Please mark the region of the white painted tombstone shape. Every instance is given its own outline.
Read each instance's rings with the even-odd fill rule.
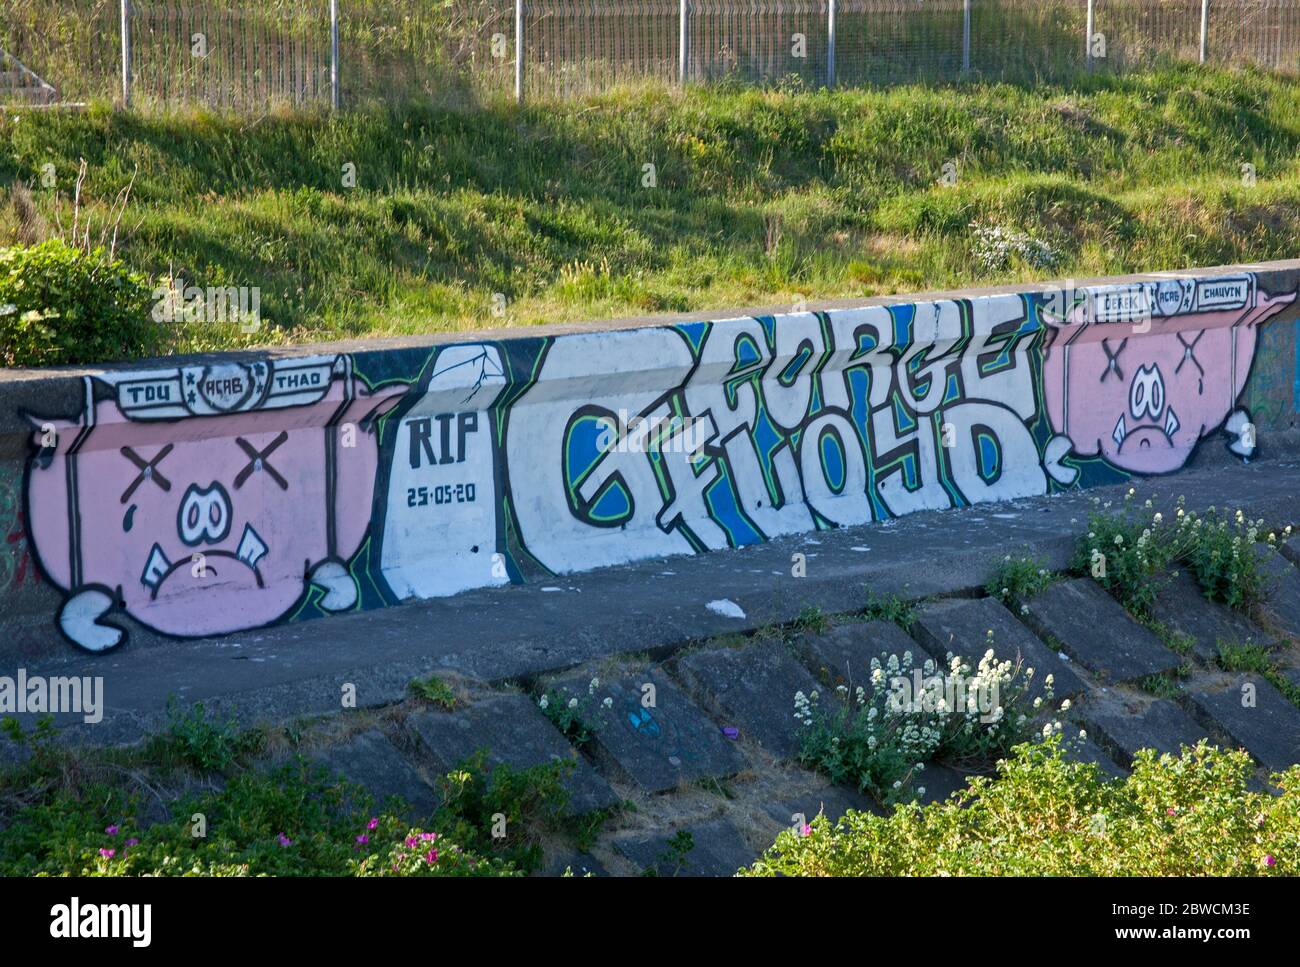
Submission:
[[[489,409],[505,387],[506,379],[498,349],[487,345],[460,345],[442,349],[433,362],[434,371],[420,400],[403,416],[391,455],[381,567],[392,590],[401,598],[444,596],[471,588],[509,583],[498,555],[495,462]]]

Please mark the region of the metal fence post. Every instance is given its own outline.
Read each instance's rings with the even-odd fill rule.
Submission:
[[[121,78],[123,107],[130,107],[132,84],[131,80],[132,60],[130,25],[130,0],[121,0],[120,7],[120,22],[122,71]]]
[[[330,69],[331,101],[332,109],[338,112],[340,105],[339,67],[339,27],[338,0],[330,0],[331,58]]]
[[[1200,50],[1200,63],[1206,63],[1208,55],[1208,36],[1209,14],[1209,0],[1201,0]]]
[[[523,0],[515,0],[515,98],[517,103],[522,103],[524,96],[524,4]]]
[[[1093,48],[1092,41],[1095,28],[1095,21],[1094,0],[1088,0],[1087,4],[1085,44],[1085,59],[1086,69],[1090,72],[1093,68]]]
[[[827,87],[834,87],[836,83],[836,0],[828,0],[828,27],[827,78]]]
[[[963,0],[963,47],[962,72],[967,74],[970,70],[971,32],[971,0]]]
[[[689,0],[679,0],[679,48],[678,52],[679,62],[678,80],[680,85],[685,85],[688,79],[689,65],[689,28],[690,6]]]

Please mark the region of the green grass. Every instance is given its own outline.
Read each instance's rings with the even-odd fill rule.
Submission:
[[[1024,602],[1038,594],[1061,577],[1049,570],[1041,559],[1030,555],[1025,555],[1015,558],[1008,554],[997,564],[993,573],[985,584],[985,592],[1008,607],[1018,611],[1025,607]]]
[[[434,674],[426,678],[415,678],[409,684],[409,690],[412,694],[441,708],[446,711],[453,711],[457,705],[457,700],[454,690],[444,681]]]
[[[1183,694],[1183,688],[1176,673],[1155,673],[1137,680],[1134,684],[1140,690],[1161,699],[1176,700]]]
[[[1227,642],[1220,642],[1217,663],[1224,671],[1235,673],[1250,672],[1258,674],[1280,691],[1292,703],[1300,707],[1300,687],[1285,676],[1276,660],[1266,647],[1247,642],[1243,644]]]
[[[178,327],[169,348],[179,351],[258,343],[445,331],[873,295],[1043,277],[1044,270],[1016,260],[992,270],[981,267],[970,224],[998,225],[1045,242],[1058,257],[1051,274],[1066,277],[1291,257],[1300,227],[1300,80],[1260,73],[1173,66],[1155,73],[1085,77],[1065,86],[968,85],[804,93],[740,89],[639,87],[572,102],[487,103],[468,111],[415,107],[329,114],[281,112],[255,118],[200,112],[140,115],[94,105],[86,113],[22,112],[0,115],[0,242],[36,240],[67,228],[78,158],[89,162],[82,200],[97,233],[115,196],[135,177],[118,249],[130,265],[157,278],[172,273],[192,284],[259,286],[268,329],[252,336],[196,325]],[[937,185],[946,161],[957,162],[957,185]],[[356,164],[357,188],[341,186],[346,163]],[[654,164],[658,187],[641,187],[645,164]],[[17,181],[32,186],[31,205],[10,190]],[[1243,163],[1255,165],[1258,184],[1242,185]],[[40,185],[45,164],[54,164],[56,187]],[[492,312],[496,292],[506,298],[502,314]]]
[[[894,623],[906,630],[915,622],[918,613],[919,603],[894,594],[879,594],[869,591],[867,604],[860,615],[866,620],[876,620]]]
[[[1140,622],[1158,637],[1163,644],[1176,654],[1186,659],[1190,659],[1194,656],[1196,640],[1193,636],[1177,630],[1162,622],[1154,619],[1147,619]]]

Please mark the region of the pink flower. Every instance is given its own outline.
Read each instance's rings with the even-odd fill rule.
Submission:
[[[1169,807],[1166,814],[1171,816],[1175,815],[1177,811],[1176,807]]]
[[[119,827],[116,824],[107,826],[105,829],[105,833],[109,835],[117,835],[119,831]]]
[[[1266,866],[1271,867],[1275,865],[1276,861],[1273,855],[1269,854],[1264,857],[1264,862]]]
[[[135,838],[131,838],[126,841],[125,846],[128,847],[132,847],[138,845],[139,840]]]
[[[115,850],[110,848],[100,848],[99,853],[102,857],[110,859],[115,856]]]
[[[404,840],[404,845],[408,848],[413,848],[417,846],[418,842],[417,838],[413,836],[409,836]]]
[[[436,840],[437,836],[435,832],[420,833],[420,839],[426,841],[432,841]]]
[[[438,861],[438,851],[434,849],[428,852],[425,857],[427,863],[432,864]]]
[[[806,824],[802,826],[800,834],[805,837],[812,835],[812,828],[810,824]]]
[[[367,845],[369,841],[369,836],[365,834],[361,834],[356,837],[355,842],[361,845]]]
[[[368,821],[367,827],[369,830],[373,830],[377,828],[379,824],[379,818],[373,817]]]
[[[281,831],[278,835],[278,842],[281,847],[287,847],[292,845],[292,840]]]

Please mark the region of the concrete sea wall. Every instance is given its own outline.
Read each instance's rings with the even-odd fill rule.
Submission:
[[[793,533],[879,521],[918,510],[957,507],[1178,471],[1210,449],[1218,459],[1254,460],[1293,429],[1296,417],[1298,261],[838,304],[799,311],[483,333],[471,338],[396,341],[173,359],[82,370],[6,371],[0,378],[0,650],[26,657],[227,633],[652,557],[718,551]]]

